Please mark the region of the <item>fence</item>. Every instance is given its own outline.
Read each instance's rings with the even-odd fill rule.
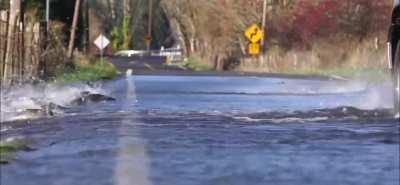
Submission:
[[[8,12],[4,11],[0,11],[0,77],[2,86],[8,86],[13,84],[38,78],[44,73],[45,67],[45,58],[42,54],[44,50],[45,42],[43,42],[45,35],[44,25],[40,23],[31,23],[18,20],[16,24],[10,24],[8,20]],[[9,26],[13,26],[11,30]]]

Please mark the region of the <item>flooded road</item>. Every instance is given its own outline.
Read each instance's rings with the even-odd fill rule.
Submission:
[[[367,83],[317,79],[217,76],[132,76],[96,85],[100,91],[117,99],[116,101],[69,108],[61,115],[51,118],[32,121],[19,121],[3,124],[1,134],[2,140],[13,138],[27,140],[32,150],[18,152],[16,160],[7,165],[1,165],[1,185],[44,184],[76,185],[101,184],[175,185],[258,184],[351,185],[355,184],[370,185],[399,185],[399,146],[400,142],[399,135],[400,124],[391,115],[390,110],[391,106],[390,89],[387,84],[372,85]]]

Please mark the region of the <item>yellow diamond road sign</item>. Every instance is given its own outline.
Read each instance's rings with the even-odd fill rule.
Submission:
[[[250,43],[249,46],[248,51],[250,55],[256,55],[260,54],[261,50],[261,47],[259,43]]]
[[[250,42],[255,43],[256,43],[262,40],[264,36],[264,34],[262,30],[257,24],[254,24],[252,25],[246,29],[245,34],[245,35],[249,40]]]

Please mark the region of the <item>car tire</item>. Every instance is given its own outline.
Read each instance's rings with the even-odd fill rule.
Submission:
[[[398,42],[395,54],[395,57],[393,67],[392,69],[393,85],[394,105],[394,113],[396,116],[400,116],[400,42]]]

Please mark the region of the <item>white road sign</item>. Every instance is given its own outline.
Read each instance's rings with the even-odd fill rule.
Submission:
[[[95,45],[101,50],[105,49],[110,43],[110,42],[104,35],[100,34],[94,42]]]

